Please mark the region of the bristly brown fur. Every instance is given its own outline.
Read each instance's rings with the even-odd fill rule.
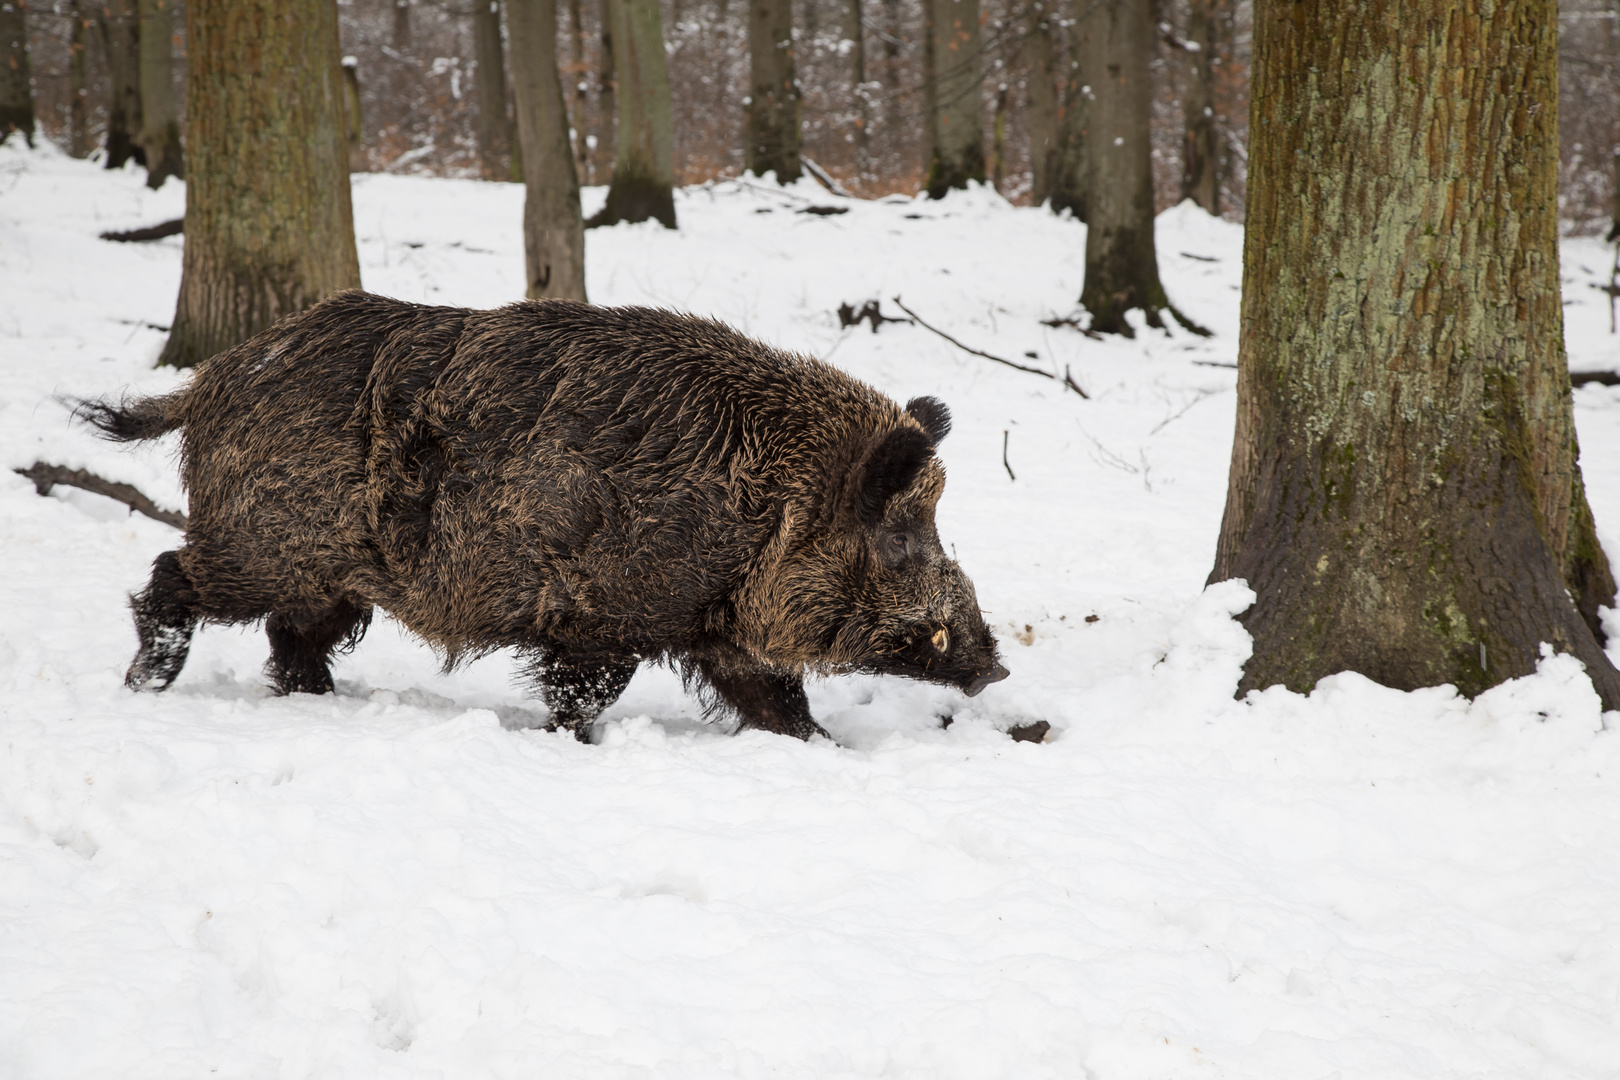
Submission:
[[[185,543],[164,572],[187,597],[185,611],[149,598],[145,606],[176,625],[142,626],[142,641],[170,641],[197,621],[244,622],[272,616],[272,677],[280,689],[329,688],[325,662],[374,605],[386,609],[450,660],[508,647],[524,651],[556,721],[581,733],[642,659],[671,658],[752,725],[804,737],[816,731],[799,684],[805,672],[883,671],[976,689],[1004,675],[969,581],[941,549],[932,518],[945,478],[932,447],[949,429],[949,412],[934,398],[915,398],[906,409],[827,364],[774,350],[713,321],[644,308],[610,309],[563,301],[529,301],[490,311],[421,306],[355,292],[340,294],[199,365],[189,388],[163,398],[80,406],[80,414],[115,439],[140,439],[184,426],[182,467],[192,509]]]

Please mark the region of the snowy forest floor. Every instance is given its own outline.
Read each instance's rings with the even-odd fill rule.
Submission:
[[[124,599],[178,534],[98,496],[60,487],[47,499],[11,470],[44,459],[135,484],[166,507],[183,508],[171,442],[132,451],[96,441],[58,398],[163,391],[180,377],[154,367],[177,292],[183,241],[114,245],[96,235],[180,215],[184,191],[13,143],[0,150],[0,936],[0,1079],[119,1077],[963,1078],[1558,1078],[1620,1075],[1620,750],[1578,665],[1564,657],[1471,703],[1442,688],[1402,694],[1344,673],[1305,697],[1278,689],[1232,699],[1249,638],[1232,618],[1249,596],[1237,582],[1204,590],[1224,498],[1235,396],[1237,326],[1242,230],[1183,205],[1159,217],[1157,251],[1170,298],[1213,332],[1094,341],[1039,320],[1072,312],[1081,285],[1084,226],[978,192],[850,204],[814,188],[728,182],[678,193],[679,231],[630,225],[587,234],[590,298],[711,314],[771,343],[828,359],[899,399],[935,393],[955,411],[939,525],[990,612],[1012,677],[971,701],[947,689],[875,677],[812,682],[811,705],[838,745],[710,727],[669,671],[646,668],[598,726],[596,746],[544,731],[501,654],[441,675],[431,653],[381,617],[324,696],[269,697],[262,630],[205,628],[170,693],[134,696],[120,686],[135,641]],[[408,300],[490,307],[521,296],[521,186],[363,174],[353,184],[364,286]],[[1610,249],[1571,239],[1562,254],[1571,366],[1620,367],[1605,294]],[[1575,394],[1586,481],[1609,551],[1620,553],[1620,389],[1586,387]],[[912,325],[839,330],[837,305],[896,297],[968,345],[1078,380],[1091,399],[969,354]],[[1012,742],[1006,729],[1040,719],[1053,725],[1045,744]],[[848,206],[837,217],[796,213],[810,204]]]

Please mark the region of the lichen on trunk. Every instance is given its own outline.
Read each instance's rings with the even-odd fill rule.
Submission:
[[[1483,10],[1426,0],[1369,10],[1275,2],[1257,3],[1237,423],[1227,505],[1211,579],[1246,578],[1258,599],[1243,619],[1256,644],[1238,691],[1280,683],[1304,691],[1329,674],[1350,669],[1400,689],[1450,683],[1469,695],[1535,669],[1543,642],[1584,661],[1607,708],[1620,707],[1620,677],[1597,644],[1596,607],[1613,602],[1614,582],[1596,536],[1580,479],[1563,337],[1557,246],[1556,8],[1551,0],[1520,0]]]

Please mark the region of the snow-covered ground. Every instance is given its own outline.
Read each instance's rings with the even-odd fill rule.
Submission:
[[[501,655],[442,676],[429,652],[382,619],[337,670],[337,696],[267,696],[261,631],[206,628],[169,694],[133,696],[119,682],[135,643],[123,598],[177,534],[102,498],[60,487],[47,499],[9,470],[43,458],[130,482],[179,509],[172,444],[132,452],[95,441],[57,398],[166,389],[178,376],[153,369],[177,290],[182,243],[111,245],[95,234],[179,215],[183,190],[14,145],[0,151],[0,988],[0,1078],[144,1077],[997,1078],[1599,1077],[1620,1075],[1620,751],[1577,664],[1562,657],[1470,704],[1443,688],[1402,694],[1341,674],[1307,697],[1276,690],[1232,700],[1249,639],[1230,617],[1248,598],[1238,583],[1203,590],[1223,502],[1234,395],[1234,361],[1242,232],[1184,206],[1159,218],[1160,266],[1173,301],[1216,332],[1096,342],[1039,321],[1071,310],[1081,284],[1084,227],[974,191],[943,200],[843,204],[815,188],[726,183],[679,193],[680,231],[628,226],[588,234],[589,293],[599,304],[652,303],[718,316],[767,341],[827,358],[897,397],[939,394],[955,411],[939,530],[976,582],[1013,675],[976,699],[900,680],[843,677],[812,684],[811,704],[839,745],[708,728],[669,672],[643,670],[588,746],[539,730]],[[411,300],[494,306],[522,293],[519,186],[376,175],[355,177],[355,212],[365,286]],[[1605,295],[1610,249],[1574,239],[1563,250],[1569,349],[1575,368],[1620,367]],[[1575,394],[1589,491],[1613,553],[1620,533],[1620,389],[1584,388]],[[918,327],[839,330],[837,304],[895,297],[967,344],[1077,379],[1091,399],[965,353]],[[1004,730],[1038,719],[1053,725],[1046,744],[1012,742]],[[794,213],[808,203],[849,205],[840,217]]]

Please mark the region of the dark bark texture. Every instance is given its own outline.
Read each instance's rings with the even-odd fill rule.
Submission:
[[[184,178],[183,155],[173,72],[174,0],[139,0],[139,73],[142,122],[140,140],[148,174],[147,185],[155,191],[170,177]]]
[[[121,168],[129,160],[145,165],[145,155],[139,141],[142,125],[140,84],[139,18],[135,0],[107,0],[98,21],[109,78],[109,92],[105,168]]]
[[[969,180],[982,182],[987,177],[983,125],[983,91],[981,73],[982,40],[978,0],[925,0],[930,17],[928,32],[933,93],[930,103],[931,158],[925,188],[932,198],[940,198],[951,189],[965,188]]]
[[[653,219],[675,229],[672,108],[667,62],[658,0],[609,0],[618,120],[613,175],[605,206],[589,223],[594,226]]]
[[[1159,312],[1170,307],[1159,277],[1154,239],[1154,206],[1150,138],[1151,116],[1151,54],[1154,37],[1151,0],[1094,0],[1079,24],[1081,42],[1082,96],[1088,97],[1085,142],[1089,178],[1087,183],[1085,275],[1080,304],[1091,313],[1091,331],[1132,335],[1125,313],[1133,308],[1143,310],[1150,326],[1161,326]]]
[[[1028,8],[1019,49],[1019,66],[1022,70],[1025,86],[1032,180],[1031,201],[1040,206],[1052,196],[1056,171],[1060,160],[1059,120],[1054,63],[1058,54],[1053,41],[1053,17],[1048,10],[1057,0],[1035,0]]]
[[[750,97],[746,112],[744,168],[758,176],[773,171],[779,183],[789,183],[801,177],[800,152],[800,101],[793,52],[792,0],[748,0],[748,41],[750,64]]]
[[[568,123],[556,57],[556,0],[508,0],[508,19],[511,38],[513,79],[526,192],[523,223],[528,298],[585,299],[583,223],[578,182],[568,135]]]
[[[498,0],[477,0],[473,7],[472,17],[477,68],[478,122],[476,132],[482,179],[494,181],[506,180],[510,177],[513,124],[507,108],[507,79]]]
[[[1534,670],[1542,642],[1584,661],[1607,708],[1620,707],[1620,679],[1595,635],[1596,607],[1613,602],[1614,578],[1597,542],[1579,471],[1563,336],[1557,241],[1557,24],[1553,0],[1517,0],[1482,9],[1438,0],[1350,5],[1265,1],[1257,3],[1237,425],[1227,506],[1211,581],[1245,577],[1259,598],[1243,619],[1255,642],[1239,691],[1281,683],[1302,692],[1335,671],[1352,670],[1401,689],[1450,683],[1469,695]]]
[[[1219,166],[1214,104],[1213,60],[1218,54],[1214,46],[1216,25],[1213,10],[1216,0],[1190,0],[1186,40],[1189,47],[1185,50],[1186,82],[1183,96],[1184,128],[1181,198],[1192,200],[1212,215],[1219,215]]]
[[[281,318],[360,282],[350,199],[344,102],[334,0],[188,0],[187,143],[189,161],[183,271],[173,328],[159,363],[186,368],[247,338]]]
[[[0,141],[14,131],[22,132],[27,143],[32,146],[35,120],[25,12],[19,0],[0,0]]]

